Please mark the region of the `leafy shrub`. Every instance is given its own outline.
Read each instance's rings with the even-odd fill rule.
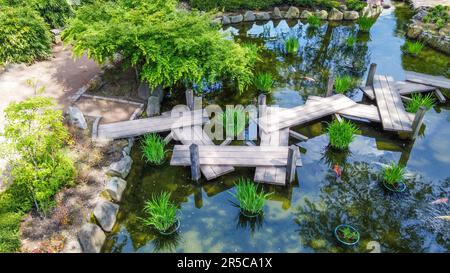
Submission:
[[[371,28],[375,23],[376,22],[376,18],[372,17],[362,16],[357,19],[357,24],[359,25],[359,29],[363,32],[369,32]]]
[[[295,37],[290,37],[285,40],[285,50],[286,54],[293,55],[297,54],[299,49],[299,42],[297,38]]]
[[[58,28],[64,26],[66,19],[70,17],[73,13],[72,9],[67,0],[32,0],[31,2],[34,9],[38,11],[40,14],[50,26],[52,28]]]
[[[354,138],[354,135],[357,131],[357,127],[349,121],[343,120],[341,123],[337,120],[333,120],[329,125],[327,129],[327,133],[329,137],[331,147],[341,150],[346,150]]]
[[[342,4],[338,1],[328,0],[289,0],[291,1],[286,1],[290,4],[302,7],[316,8],[324,8],[326,9],[337,8]]]
[[[241,178],[236,185],[236,193],[231,194],[239,201],[240,208],[245,212],[253,214],[259,214],[263,212],[263,209],[266,199],[272,194],[268,193],[264,193],[264,191],[259,191],[256,185],[249,179]]]
[[[450,6],[446,6],[438,5],[429,10],[423,20],[427,23],[434,23],[438,29],[444,27],[446,23],[450,21],[450,17],[449,13],[450,9]]]
[[[201,10],[209,11],[208,10],[216,9],[228,11],[234,11],[242,9],[252,9],[250,10],[266,9],[275,5],[282,3],[286,1],[280,0],[189,0],[191,7]]]
[[[405,172],[405,168],[392,162],[389,166],[383,168],[382,172],[382,176],[385,182],[395,187],[404,179]]]
[[[239,107],[233,108],[226,108],[225,112],[217,114],[216,117],[219,124],[226,128],[227,136],[240,136],[245,129],[249,121],[249,117],[243,109]]]
[[[158,196],[154,196],[149,200],[145,202],[144,211],[148,214],[147,218],[143,219],[145,225],[152,226],[161,232],[167,231],[176,223],[177,219],[177,213],[178,209],[175,204],[170,201],[170,192],[163,192]]]
[[[0,17],[0,64],[11,63],[31,63],[36,60],[40,60],[49,57],[51,52],[51,46],[52,40],[48,26],[37,12],[28,7],[6,7],[1,8]]]
[[[336,93],[340,94],[345,93],[349,91],[354,88],[355,84],[355,79],[348,75],[343,75],[345,76],[337,76],[335,80],[334,85]]]
[[[431,94],[424,95],[420,94],[412,94],[411,99],[411,100],[406,103],[406,110],[411,113],[416,113],[421,106],[424,106],[427,110],[431,109],[434,105],[435,104],[435,100]]]
[[[424,46],[420,41],[418,41],[412,42],[407,40],[403,46],[402,49],[406,52],[412,55],[418,55],[422,50]]]
[[[152,134],[148,134],[144,136],[142,143],[142,148],[143,158],[149,163],[155,164],[160,165],[158,164],[164,163],[163,162],[165,158],[165,147],[166,143],[164,141],[158,134],[154,133]]]
[[[260,73],[255,76],[254,83],[255,87],[260,91],[266,93],[270,93],[272,88],[274,84],[274,81],[272,75],[269,73]]]
[[[365,2],[358,0],[346,0],[345,3],[348,9],[350,10],[361,11],[367,4]]]
[[[310,15],[309,17],[308,15],[307,21],[310,27],[316,28],[320,26],[321,22],[320,18],[314,15]]]
[[[17,212],[10,212],[6,211],[4,212],[0,211],[0,253],[8,253],[15,252],[19,249],[21,244],[20,241],[19,227],[23,217],[23,213]]]

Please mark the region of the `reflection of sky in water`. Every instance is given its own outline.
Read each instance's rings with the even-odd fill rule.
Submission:
[[[239,217],[239,209],[232,205],[233,198],[229,193],[238,177],[254,177],[254,168],[238,169],[233,173],[198,186],[189,182],[189,168],[164,166],[152,167],[144,164],[140,159],[139,149],[133,149],[134,164],[118,218],[119,223],[105,245],[105,251],[132,252],[176,251],[181,252],[341,252],[366,251],[366,245],[371,241],[380,242],[382,251],[395,252],[450,251],[450,223],[435,219],[436,215],[450,215],[449,204],[433,205],[428,204],[437,198],[448,197],[450,190],[450,103],[431,109],[425,116],[425,131],[413,145],[381,130],[379,125],[358,123],[361,132],[352,143],[348,154],[334,152],[327,148],[328,139],[324,132],[328,119],[299,128],[292,128],[309,137],[309,141],[297,143],[293,138],[290,144],[298,144],[302,153],[303,167],[298,169],[300,180],[290,187],[263,186],[265,190],[274,192],[265,206],[263,219],[248,221]],[[246,27],[230,27],[225,32],[232,35],[263,37],[262,42],[273,54],[268,65],[276,71],[285,84],[278,84],[270,99],[271,103],[284,107],[292,107],[303,104],[311,90],[323,88],[319,68],[323,66],[335,71],[353,71],[362,77],[366,71],[348,67],[360,59],[349,56],[339,45],[353,30],[352,25],[335,26],[330,34],[326,23],[308,38],[306,27],[302,22],[288,22],[283,21],[251,24]],[[385,11],[371,31],[371,38],[362,57],[378,64],[379,72],[390,74],[399,79],[403,77],[404,58],[399,48],[405,40],[394,35],[395,17],[391,11]],[[142,208],[144,201],[162,190],[171,190],[173,199],[181,206],[179,238],[163,238],[151,229],[142,226],[137,217],[143,217]],[[407,163],[409,177],[406,181],[409,190],[403,195],[390,195],[380,186],[376,176],[381,167],[378,163],[388,163],[392,161]],[[343,248],[337,245],[332,235],[333,227],[342,222],[352,223],[361,230],[361,241],[358,247],[353,249]],[[283,39],[291,35],[298,37],[301,45],[298,57],[289,60],[278,51]],[[336,181],[331,167],[337,161],[343,168],[342,181]],[[319,81],[305,86],[299,83],[298,75],[309,75]],[[324,37],[329,37],[329,43],[323,52],[322,43]],[[424,63],[428,67],[435,63]]]

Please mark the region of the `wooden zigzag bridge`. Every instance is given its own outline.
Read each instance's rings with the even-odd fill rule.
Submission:
[[[446,101],[439,88],[450,89],[450,80],[443,77],[438,77],[412,72],[406,72],[406,81],[396,81],[389,75],[375,75],[376,64],[371,64],[365,86],[360,88],[368,98],[375,101],[376,105],[369,105],[355,102],[344,95],[339,94],[333,95],[333,77],[330,77],[327,87],[326,97],[310,96],[304,105],[291,108],[282,108],[267,106],[265,96],[261,94],[258,98],[259,115],[255,122],[259,128],[259,146],[246,141],[247,146],[238,146],[228,145],[232,142],[228,138],[219,145],[215,145],[207,133],[203,130],[202,125],[209,122],[205,109],[195,109],[194,104],[194,98],[192,90],[187,90],[186,97],[188,107],[178,116],[164,113],[160,116],[142,119],[99,125],[94,123],[93,138],[114,139],[133,137],[149,133],[170,132],[164,141],[169,142],[174,139],[182,143],[182,145],[175,145],[170,163],[174,166],[190,166],[192,179],[196,181],[200,180],[202,174],[208,181],[234,171],[234,167],[255,167],[255,182],[279,185],[285,185],[295,181],[297,168],[302,166],[301,155],[298,146],[294,145],[289,146],[289,138],[291,137],[304,142],[309,138],[289,129],[333,114],[339,120],[346,118],[381,123],[384,130],[408,134],[412,140],[416,138],[423,121],[426,109],[422,106],[415,115],[407,112],[402,102],[411,98],[404,96],[412,93],[433,92],[441,103]]]

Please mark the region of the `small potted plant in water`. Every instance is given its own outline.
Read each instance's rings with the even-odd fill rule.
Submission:
[[[272,75],[269,73],[259,73],[255,76],[254,83],[255,87],[260,91],[263,93],[271,93],[272,88],[274,84],[274,81]]]
[[[335,228],[334,233],[335,236],[339,242],[345,245],[352,246],[358,243],[360,239],[360,234],[358,230],[354,227],[350,225],[346,224],[342,224],[340,225],[339,225]]]
[[[166,158],[166,152],[165,148],[166,144],[164,141],[158,134],[152,133],[153,134],[148,134],[143,137],[142,144],[142,155],[146,162],[152,164],[156,165],[160,165],[164,163]]]
[[[170,200],[170,192],[163,192],[158,196],[154,196],[149,200],[145,202],[144,210],[148,215],[148,217],[143,219],[144,225],[151,226],[158,230],[161,234],[166,235],[172,234],[177,231],[180,225],[180,221],[177,217],[178,208]]]
[[[401,166],[394,163],[391,163],[391,164],[383,168],[382,173],[383,185],[389,190],[395,192],[402,192],[406,190],[406,184],[403,182],[405,171],[404,167]]]
[[[264,191],[259,191],[256,185],[249,179],[241,178],[236,185],[236,193],[232,194],[239,202],[239,206],[241,210],[242,215],[249,217],[256,217],[262,214],[265,201],[272,193],[264,193]]]
[[[330,144],[331,147],[338,150],[347,150],[354,137],[354,136],[358,130],[354,124],[349,121],[342,120],[344,121],[340,122],[337,120],[333,120],[329,125],[327,129],[327,133],[329,138]]]

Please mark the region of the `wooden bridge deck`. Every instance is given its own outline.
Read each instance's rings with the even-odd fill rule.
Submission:
[[[408,70],[405,74],[406,78],[407,81],[428,85],[440,88],[449,89],[450,89],[450,79],[448,79],[442,76],[434,76],[415,72],[409,71]]]
[[[400,95],[406,95],[414,93],[431,92],[436,91],[436,87],[435,87],[428,85],[417,83],[401,81],[395,81],[394,85]],[[375,95],[372,86],[368,86],[366,87],[362,87],[361,89],[366,95],[368,97],[372,100],[376,99],[375,98]]]
[[[286,166],[287,164],[288,153],[289,147],[273,146],[204,146],[198,146],[199,152],[199,157],[200,165],[222,165],[246,167],[254,167],[265,166],[269,167],[278,166]],[[175,166],[190,166],[191,164],[189,145],[175,145],[170,165]]]
[[[176,140],[180,141],[185,145],[189,145],[194,143],[200,145],[215,145],[206,133],[202,130],[201,126],[197,125],[196,126],[188,127],[173,129],[172,132]],[[201,165],[200,167],[201,171],[207,180],[211,180],[223,175],[234,171],[234,168],[232,166],[216,165]]]
[[[272,114],[270,119],[260,118],[258,119],[258,123],[263,130],[267,133],[269,133],[286,128],[295,126],[309,122],[337,112],[352,106],[356,105],[356,103],[347,97],[339,94],[325,98],[319,103],[315,104],[307,104],[300,106],[279,111],[276,113]]]
[[[182,116],[178,117],[166,116],[161,116],[127,121],[105,124],[99,124],[97,132],[97,138],[104,139],[116,139],[133,137],[149,133],[155,133],[159,132],[170,131],[174,128],[185,127],[193,125],[201,125],[206,122],[202,114],[204,110],[197,110],[189,113],[185,112]]]
[[[400,95],[397,91],[394,85],[394,81],[391,76],[383,75],[374,75],[374,91],[382,124],[384,129],[389,131],[412,132],[412,126],[411,121],[403,105]]]

